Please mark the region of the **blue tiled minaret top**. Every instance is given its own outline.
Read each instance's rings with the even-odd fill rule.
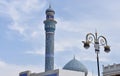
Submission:
[[[45,27],[45,31],[48,32],[54,32],[55,30],[55,24],[58,23],[54,20],[54,16],[55,12],[51,7],[50,5],[49,7],[46,11],[46,20],[44,21]]]
[[[54,16],[55,12],[51,7],[50,5],[49,7],[46,11],[45,14],[46,12],[46,20],[44,21],[45,27],[46,40],[45,41],[45,73],[47,71],[54,70],[54,38],[55,24],[58,23],[54,20]]]

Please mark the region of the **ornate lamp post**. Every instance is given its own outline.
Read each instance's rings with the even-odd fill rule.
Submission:
[[[95,51],[95,52],[97,55],[97,64],[98,72],[98,76],[100,76],[99,62],[99,56],[98,55],[100,51],[100,46],[104,46],[104,50],[106,53],[110,52],[110,46],[107,45],[107,41],[105,37],[103,36],[97,36],[97,33],[95,33],[95,35],[91,33],[88,33],[86,36],[86,41],[82,41],[84,44],[84,48],[87,49],[90,47],[90,43],[94,45]]]

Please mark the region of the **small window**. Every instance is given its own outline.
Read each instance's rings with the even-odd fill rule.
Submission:
[[[54,16],[48,15],[47,14],[47,18],[54,18]]]
[[[21,76],[27,76],[27,73],[23,73],[21,74],[19,75]]]

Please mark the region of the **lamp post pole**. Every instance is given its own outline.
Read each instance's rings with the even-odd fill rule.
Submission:
[[[107,44],[107,41],[105,37],[103,36],[97,36],[97,32],[96,31],[95,35],[91,33],[88,33],[86,36],[86,40],[81,42],[85,43],[84,44],[84,48],[88,49],[90,47],[90,43],[92,43],[93,44],[95,49],[95,53],[97,54],[97,66],[98,72],[98,76],[100,76],[99,62],[99,58],[100,46],[104,46],[104,51],[108,53],[109,51],[110,53],[110,48]]]
[[[97,52],[97,64],[98,72],[98,76],[100,76],[100,72],[99,65],[99,57]]]

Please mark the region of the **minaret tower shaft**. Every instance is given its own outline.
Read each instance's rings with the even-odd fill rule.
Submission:
[[[51,7],[50,5],[49,7],[46,11],[46,20],[44,21],[45,27],[46,40],[45,41],[45,73],[47,71],[54,70],[54,39],[55,25],[57,23],[54,19],[54,16],[55,12]]]

